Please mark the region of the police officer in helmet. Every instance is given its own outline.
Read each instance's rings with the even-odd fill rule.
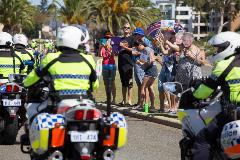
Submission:
[[[217,52],[212,56],[212,61],[214,65],[211,75],[200,84],[193,93],[193,99],[198,99],[202,100],[208,98],[220,85],[224,95],[224,100],[222,100],[222,104],[226,106],[230,104],[239,105],[240,103],[240,49],[240,35],[234,32],[223,32],[216,35],[209,40],[209,44],[216,48]],[[213,154],[211,151],[212,144],[221,136],[221,132],[224,125],[230,121],[230,116],[224,112],[223,112],[218,115],[204,128],[200,131],[196,137],[193,147],[194,150],[193,155],[193,160],[213,160]]]
[[[81,26],[67,26],[59,30],[57,40],[57,44],[58,50],[62,53],[58,54],[47,54],[43,59],[39,67],[33,70],[27,77],[24,81],[24,85],[31,90],[35,86],[47,77],[51,79],[51,86],[50,90],[54,90],[60,99],[75,99],[81,96],[88,98],[91,91],[99,87],[99,83],[95,71],[96,64],[92,56],[84,53],[80,52],[78,48],[83,46],[89,39],[89,34],[86,28]],[[30,102],[27,108],[27,114],[29,118],[30,118],[37,114],[39,109],[36,104],[39,103],[39,96],[31,96],[31,91],[30,92]]]
[[[8,82],[8,76],[9,74],[18,73],[18,74],[24,69],[24,65],[20,57],[14,53],[12,46],[13,42],[12,40],[12,36],[9,33],[5,32],[0,32],[0,82],[3,83]]]
[[[26,69],[21,72],[24,73],[29,73],[34,67],[34,61],[35,63],[33,52],[32,50],[28,50],[27,48],[28,44],[28,38],[23,34],[15,34],[13,37],[14,49],[16,54],[20,57],[23,62],[27,67],[24,68]]]

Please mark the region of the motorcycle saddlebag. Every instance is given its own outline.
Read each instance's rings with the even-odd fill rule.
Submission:
[[[126,143],[127,139],[127,124],[125,118],[122,114],[117,112],[112,112],[110,116],[111,119],[110,124],[111,122],[110,134],[109,138],[104,140],[103,143],[104,146],[110,147],[119,148],[123,147]]]
[[[59,114],[54,114],[42,113],[38,115],[37,115],[34,119],[30,126],[29,133],[29,135],[31,146],[34,152],[35,153],[39,155],[43,154],[47,151],[49,147],[60,147],[64,145],[65,129],[63,126],[64,124],[64,119],[63,115]]]

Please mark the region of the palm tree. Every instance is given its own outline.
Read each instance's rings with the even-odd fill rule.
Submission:
[[[46,12],[48,8],[48,0],[41,0],[40,3],[40,5],[38,5],[39,10],[42,12]]]
[[[61,16],[63,20],[63,22],[70,24],[81,24],[86,23],[86,19],[87,11],[88,6],[87,1],[83,0],[64,0],[64,6],[61,6],[60,11]]]
[[[32,18],[35,11],[35,8],[26,0],[1,0],[0,3],[0,21],[4,26],[3,30],[13,34],[13,33],[21,31],[22,26],[23,27],[26,28],[32,28],[33,26],[33,18]]]
[[[126,21],[130,22],[134,26],[145,26],[155,19],[157,17],[147,8],[152,6],[152,3],[148,0],[64,0],[64,5],[60,7],[59,12],[60,16],[64,23],[73,24],[95,24],[96,28],[104,27],[112,32],[116,32]],[[54,8],[55,6],[51,7]]]
[[[112,33],[116,33],[118,30],[126,21],[135,26],[134,22],[137,22],[142,23],[143,26],[145,26],[151,22],[151,16],[148,15],[146,11],[148,9],[135,5],[138,4],[133,1],[127,0],[88,0],[89,7],[88,8],[89,12],[88,15],[88,19],[92,22],[96,23],[98,26],[102,24],[105,24],[108,30]]]

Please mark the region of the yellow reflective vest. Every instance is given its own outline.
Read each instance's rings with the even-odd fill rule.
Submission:
[[[233,103],[240,103],[240,55],[237,55],[237,57],[233,56],[225,60],[220,61],[216,63],[211,75],[210,76],[209,78],[194,91],[194,97],[198,99],[205,99],[209,97],[214,91],[218,86],[221,86],[225,95],[226,95],[227,100],[228,100]],[[226,76],[223,83],[219,82],[218,79],[220,76],[224,71],[233,61],[234,59],[237,65],[238,66],[234,66]]]
[[[20,57],[24,64],[28,61],[32,61],[34,64],[35,59],[34,61],[34,56],[32,50],[28,50],[23,47],[18,47],[20,48],[15,48],[15,53]],[[25,69],[20,72],[23,74],[30,72],[30,70],[32,70],[34,65],[33,63],[33,65],[25,67]]]
[[[10,48],[0,48],[0,73],[3,77],[4,78],[8,78],[9,73],[10,74],[17,73],[19,74],[23,68],[24,67],[23,63],[20,58],[20,57],[15,54]]]
[[[41,62],[39,67],[33,70],[27,77],[24,81],[25,87],[29,87],[39,82],[43,76],[47,75],[47,73],[51,77],[53,84],[54,89],[58,92],[59,95],[85,95],[90,88],[90,78],[95,72],[96,65],[94,60],[92,56],[74,52],[75,53],[49,54],[46,55]],[[92,90],[96,89],[99,85],[99,80],[95,79],[91,81]],[[93,74],[91,68],[83,59],[83,58],[89,62],[94,72]]]

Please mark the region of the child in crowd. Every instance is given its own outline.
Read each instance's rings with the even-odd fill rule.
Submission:
[[[142,109],[146,99],[146,89],[148,89],[149,93],[150,100],[151,104],[150,109],[155,109],[154,100],[155,102],[155,96],[153,88],[153,85],[158,73],[157,69],[154,55],[154,51],[150,48],[145,46],[147,45],[141,40],[136,40],[138,41],[135,41],[134,45],[136,49],[136,52],[131,53],[133,54],[140,55],[140,57],[136,62],[137,64],[141,66],[145,73],[141,87],[141,95],[140,106],[136,107]]]

